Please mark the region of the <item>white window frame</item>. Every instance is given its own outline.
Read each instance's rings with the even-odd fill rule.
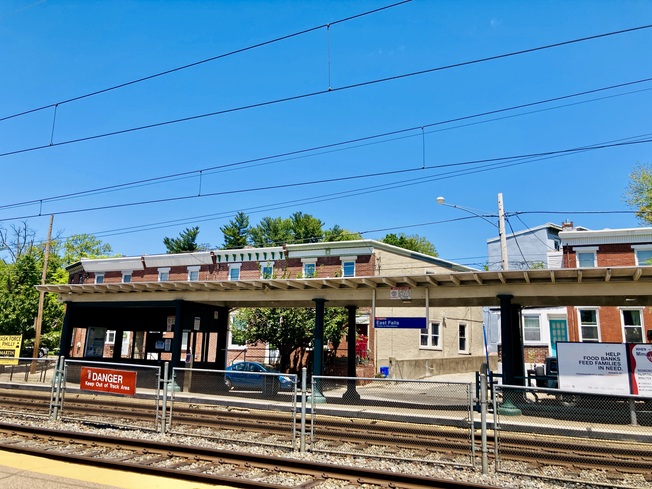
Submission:
[[[229,321],[227,349],[232,350],[246,350],[247,347],[246,343],[241,345],[242,344],[237,344],[233,343],[232,332],[233,325],[235,321],[235,316],[230,314]]]
[[[522,327],[523,335],[523,339],[524,343],[534,344],[533,343],[539,344],[542,343],[542,332],[541,325],[542,323],[540,314],[522,314],[522,320],[523,324]],[[533,320],[531,319],[536,319],[538,327],[538,333],[539,339],[526,339],[526,319]],[[529,330],[533,332],[534,328],[527,328]]]
[[[576,308],[577,313],[578,335],[579,333],[580,342],[601,342],[600,325],[599,308],[583,307]],[[589,338],[591,339],[585,339],[583,333],[583,324],[581,318],[581,311],[595,311],[596,325],[588,324],[587,323],[586,327],[595,327],[597,330],[597,339]]]
[[[443,321],[429,321],[427,328],[421,329],[420,332],[420,344],[419,348],[423,349],[442,350],[442,335],[443,331],[442,327]],[[437,338],[436,339],[436,344],[433,344],[433,337]],[[425,336],[426,344],[421,344]]]
[[[575,247],[576,259],[576,268],[592,268],[597,267],[597,255],[598,247]],[[592,254],[593,259],[593,263],[590,267],[580,265],[580,254]]]
[[[641,344],[646,342],[645,334],[645,330],[643,308],[633,307],[620,307],[620,314],[622,329],[623,341],[628,343],[626,332],[627,328],[636,328],[640,329],[641,337]],[[625,325],[625,311],[637,311],[639,315],[640,325]]]
[[[105,275],[104,272],[100,272],[95,274],[94,281],[95,284],[103,284]]]
[[[242,263],[232,263],[234,264],[229,264],[228,279],[231,281],[236,281],[240,280],[241,276],[241,271]],[[237,278],[232,278],[232,271],[235,271],[233,270],[237,270]]]
[[[464,322],[458,322],[458,353],[463,354],[469,354],[469,340],[470,342],[468,323]],[[464,348],[459,348],[461,347],[462,339],[464,342]],[[460,335],[462,328],[464,332],[464,336]]]
[[[346,257],[341,257],[341,273],[342,277],[354,277],[356,276],[356,272],[357,256],[344,256]],[[353,274],[348,276],[345,272],[345,265],[347,264],[352,264],[353,266]]]
[[[317,276],[317,261],[316,257],[311,259],[302,259],[302,273],[304,278],[312,278]],[[312,274],[308,274],[306,268],[307,266],[311,266],[314,268],[314,272]]]
[[[161,282],[169,281],[169,275],[171,268],[169,267],[166,267],[162,268],[158,268],[158,281]]]
[[[274,261],[268,261],[266,262],[261,262],[260,266],[261,278],[262,279],[269,279],[273,278],[274,274]],[[265,270],[270,268],[270,272],[268,277],[265,276]]]
[[[198,281],[199,279],[200,266],[196,265],[198,266],[188,266],[187,269],[188,274],[187,279],[189,281]]]
[[[652,252],[652,245],[632,245],[632,249],[634,250],[635,260],[636,266],[648,266],[652,265],[652,263],[641,263],[639,259],[639,252]]]
[[[114,345],[115,343],[116,334],[116,330],[107,330],[106,333],[105,340],[105,344],[108,345]]]
[[[129,271],[122,271],[122,283],[131,283],[132,281],[133,275],[133,271],[131,270],[127,270]]]

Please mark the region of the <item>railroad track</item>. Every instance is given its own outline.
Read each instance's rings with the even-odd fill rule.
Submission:
[[[124,471],[131,471],[197,482],[226,484],[234,487],[257,488],[318,487],[323,484],[329,487],[348,487],[355,486],[403,489],[433,488],[438,489],[460,489],[464,488],[493,489],[497,487],[402,473],[389,472],[285,458],[267,456],[143,440],[99,436],[92,434],[27,427],[10,424],[0,424],[0,449],[15,452]]]

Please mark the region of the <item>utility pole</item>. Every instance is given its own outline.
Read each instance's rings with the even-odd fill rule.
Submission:
[[[39,293],[38,311],[35,323],[35,336],[34,343],[33,358],[38,358],[39,354],[41,330],[42,326],[45,291],[41,290]],[[54,215],[50,215],[50,220],[44,256],[44,264],[42,274],[41,285],[45,285],[46,283],[50,249]],[[35,364],[33,364],[31,368],[35,368]]]
[[[507,246],[505,228],[505,215],[503,203],[503,197],[502,193],[498,193],[498,201],[499,223],[499,232],[501,252],[502,268],[504,270],[508,270],[508,263]]]

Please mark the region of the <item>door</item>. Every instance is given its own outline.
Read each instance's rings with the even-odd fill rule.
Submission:
[[[557,353],[557,341],[568,341],[568,332],[567,323],[566,319],[549,319],[550,332],[551,356],[556,357]]]

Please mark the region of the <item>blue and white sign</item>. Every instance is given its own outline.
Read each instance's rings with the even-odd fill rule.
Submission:
[[[374,328],[387,329],[392,329],[396,328],[407,329],[423,329],[427,327],[427,321],[425,317],[400,317],[384,318],[376,317],[374,323]]]

